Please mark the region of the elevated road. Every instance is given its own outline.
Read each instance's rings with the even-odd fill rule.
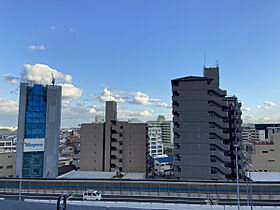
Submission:
[[[119,201],[152,202],[203,204],[210,202],[223,205],[236,204],[236,183],[232,182],[191,182],[167,180],[155,180],[151,181],[143,180],[105,180],[101,179],[97,180],[89,180],[69,179],[65,180],[55,179],[23,179],[22,184],[22,193],[24,199],[56,199],[62,193],[72,193],[74,200],[80,200],[84,190],[89,189],[97,190],[102,194],[105,201]],[[241,204],[246,205],[248,196],[252,190],[253,205],[267,205],[276,206],[280,205],[280,183],[276,182],[274,183],[254,182],[251,187],[245,183],[240,183],[240,194]],[[0,197],[7,199],[17,199],[19,191],[19,179],[0,179]]]

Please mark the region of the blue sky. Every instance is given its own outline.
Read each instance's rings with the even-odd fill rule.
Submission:
[[[280,14],[280,1],[230,0],[181,0],[140,0],[62,1],[2,1],[0,8],[0,31],[1,37],[0,58],[0,126],[17,126],[18,85],[21,75],[29,78],[34,70],[37,74],[37,78],[42,79],[41,70],[45,72],[58,71],[63,75],[57,82],[65,85],[65,93],[63,105],[62,126],[77,126],[80,122],[91,122],[95,115],[102,115],[104,100],[110,95],[119,102],[119,119],[137,118],[143,121],[156,118],[157,114],[163,114],[171,120],[171,79],[189,75],[202,75],[203,58],[205,53],[206,66],[214,66],[217,58],[220,66],[221,88],[226,89],[230,95],[235,94],[243,103],[243,117],[245,122],[276,122],[280,120],[278,73],[280,68],[280,30],[279,26]],[[71,75],[73,80],[65,79],[64,75]]]

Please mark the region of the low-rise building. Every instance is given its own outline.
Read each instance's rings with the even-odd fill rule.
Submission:
[[[265,141],[260,143],[256,143],[254,144],[255,148],[255,152],[256,153],[251,156],[252,162],[252,166],[250,169],[251,171],[260,172],[280,172],[280,152],[279,154],[280,148],[280,128],[271,128],[272,134],[273,135],[268,137],[271,138],[271,141]]]
[[[163,155],[161,156],[155,157],[154,166],[154,171],[155,175],[160,176],[169,176],[173,175],[173,167],[174,157],[172,156]]]
[[[0,177],[14,177],[15,175],[15,169],[16,157],[16,153],[1,153],[0,156]]]
[[[13,139],[9,138],[5,139],[0,139],[0,153],[9,153],[16,152],[16,146],[13,141]]]

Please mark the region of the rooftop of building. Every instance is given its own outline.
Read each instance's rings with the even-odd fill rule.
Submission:
[[[273,182],[280,181],[280,172],[250,172],[251,178],[254,181],[260,181]],[[248,171],[247,173],[246,171],[247,175],[248,177],[249,175]]]
[[[174,81],[206,81],[210,82],[214,79],[208,77],[196,76],[187,76],[185,77],[178,78],[171,80]]]
[[[173,162],[174,160],[174,156],[169,156],[165,157],[157,157],[154,159],[161,163],[169,162]]]

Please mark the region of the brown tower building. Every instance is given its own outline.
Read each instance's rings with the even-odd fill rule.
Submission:
[[[130,123],[121,121],[117,121],[117,104],[113,101],[107,101],[106,104],[106,114],[105,112],[106,119],[105,123],[88,123],[82,124],[80,133],[81,137],[80,166],[80,171],[103,171],[107,172],[119,170],[125,172],[144,173],[146,170],[146,150],[147,132],[145,123]]]

